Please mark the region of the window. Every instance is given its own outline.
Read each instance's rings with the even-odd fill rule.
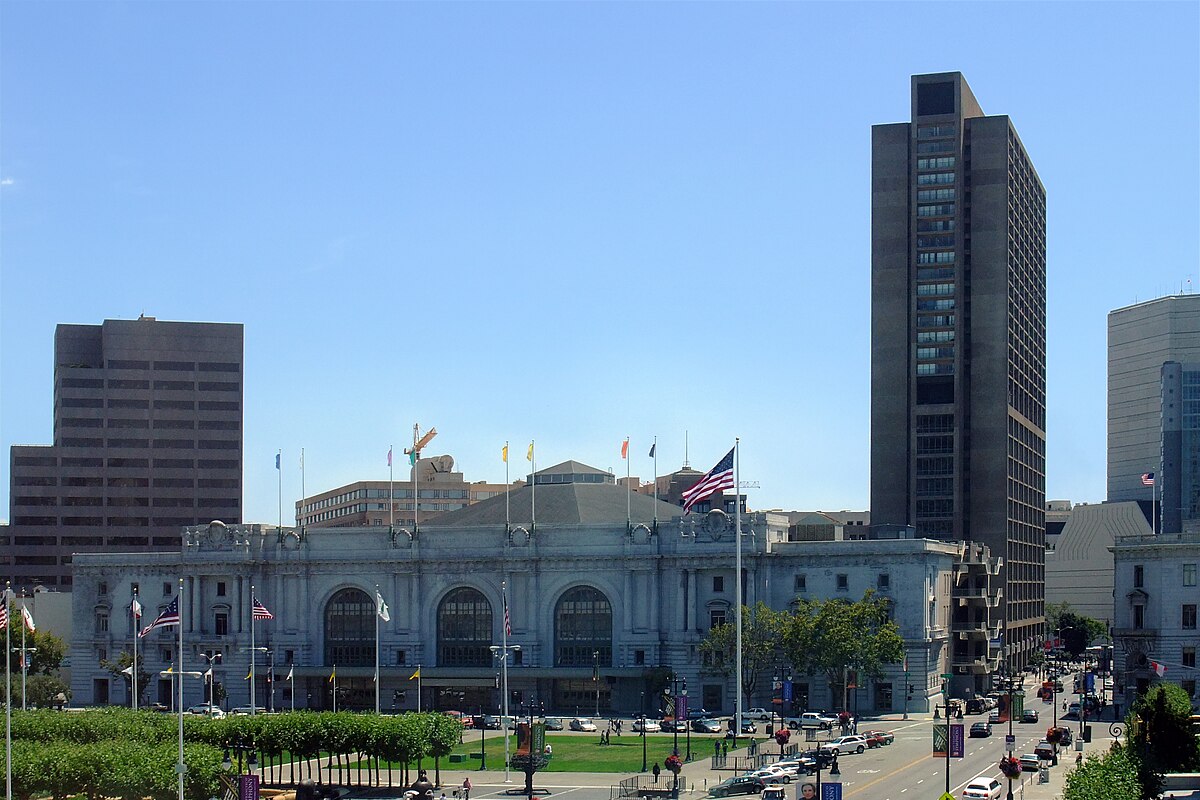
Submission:
[[[95,627],[95,632],[98,634],[107,633],[109,630],[109,615],[105,613],[96,614]]]
[[[918,327],[924,328],[935,327],[953,327],[955,323],[955,315],[933,315],[931,316],[919,316],[917,321]]]
[[[1185,563],[1183,566],[1183,586],[1188,587],[1192,587],[1196,586],[1196,563]]]
[[[1191,630],[1196,629],[1197,617],[1197,606],[1193,604],[1186,604],[1182,606],[1181,619],[1181,628]]]
[[[639,649],[634,651],[634,664],[640,666],[645,664],[645,650]]]
[[[946,189],[928,189],[918,190],[917,195],[917,201],[923,202],[954,201],[956,196],[956,190],[952,188]]]
[[[955,173],[951,172],[946,172],[942,173],[932,173],[920,174],[917,181],[918,185],[942,185],[953,184],[955,179]]]
[[[98,595],[108,595],[108,586],[107,582],[98,582]]]
[[[1196,648],[1193,646],[1187,646],[1182,648],[1181,662],[1184,667],[1194,668],[1196,665]]]
[[[794,592],[802,592],[806,591],[806,574],[796,574],[794,577]]]
[[[1133,584],[1135,588],[1142,588],[1144,585],[1144,565],[1134,565],[1134,571]]]
[[[940,331],[924,331],[918,332],[917,339],[917,343],[934,343],[953,342],[955,339],[955,333],[951,330],[944,330]]]
[[[1133,629],[1144,629],[1145,606],[1139,604],[1133,607]]]
[[[917,287],[917,296],[942,296],[953,295],[955,292],[955,283],[933,283],[931,284],[919,284]]]
[[[514,665],[519,666],[523,664],[523,660],[525,651],[521,650],[514,650],[513,653],[513,661]]]
[[[917,300],[917,309],[920,311],[949,311],[955,309],[955,299],[939,299],[937,300]]]
[[[402,649],[396,651],[396,664],[400,666],[406,665],[407,661],[407,651]]]
[[[954,347],[917,347],[916,356],[919,360],[954,358]]]
[[[890,587],[890,575],[887,573],[879,573],[877,581],[877,587],[882,590],[888,590]]]
[[[136,595],[139,591],[139,582],[134,582],[130,584],[131,594]]]
[[[837,590],[842,591],[848,590],[848,574],[838,574],[836,577],[836,586]]]
[[[954,167],[956,159],[952,156],[948,157],[924,158],[919,158],[917,166],[919,170],[932,169],[945,169]]]
[[[727,622],[725,609],[710,609],[709,614],[709,619],[710,629],[723,625]]]
[[[358,588],[347,588],[339,591],[331,599],[326,607],[324,615],[326,636],[324,650],[324,663],[329,665],[366,666],[373,664],[375,655],[375,632],[376,610],[374,599]]]
[[[919,205],[917,209],[917,217],[952,216],[956,213],[956,205],[953,203],[946,203],[942,204]]]
[[[223,581],[219,581],[217,584],[217,588],[216,593],[218,597],[222,597],[226,596],[227,584]]]
[[[98,648],[97,653],[99,661],[107,661],[107,648]]]
[[[162,596],[166,597],[171,596],[172,592],[172,583],[169,581],[163,581],[162,584]]]
[[[952,250],[948,252],[939,252],[919,253],[917,259],[917,264],[951,264],[955,262],[955,254]]]
[[[724,590],[724,580],[723,576],[713,576],[712,583],[712,591],[715,593],[722,593]]]
[[[598,653],[598,663],[602,666],[612,666],[612,607],[606,596],[598,590],[589,586],[577,586],[565,592],[557,602],[554,614],[554,652],[555,666],[592,666],[595,662],[593,653]]]
[[[946,124],[942,125],[932,125],[918,126],[917,135],[919,140],[934,138],[938,138],[950,136],[954,136],[957,132],[956,125],[952,124]]]
[[[227,636],[229,633],[229,617],[227,612],[216,612],[214,620],[214,633],[218,636]]]
[[[949,152],[955,152],[956,145],[956,141],[931,141],[927,142],[919,142],[917,146],[917,152],[920,154],[925,154]]]
[[[1192,679],[1181,681],[1181,687],[1190,697],[1195,698],[1196,681]]]
[[[160,660],[167,663],[171,663],[173,659],[171,649],[167,648],[160,648]]]
[[[438,665],[459,667],[474,666],[491,666],[493,658],[489,648],[493,640],[493,611],[490,603],[484,595],[476,589],[468,587],[460,587],[449,592],[439,605],[437,620],[438,644]]]

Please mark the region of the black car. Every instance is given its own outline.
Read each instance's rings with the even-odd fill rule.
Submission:
[[[1039,720],[1039,714],[1037,710],[1033,709],[1025,709],[1022,714],[1021,721],[1023,723],[1037,723]]]
[[[691,727],[694,732],[701,733],[719,734],[722,730],[721,723],[714,719],[705,718],[701,719],[694,719],[691,723]]]
[[[991,737],[992,733],[991,724],[986,722],[977,722],[972,725],[969,732],[969,736],[972,738]]]
[[[709,790],[708,797],[728,797],[732,796],[760,794],[765,785],[761,779],[750,776],[738,776],[727,779]]]

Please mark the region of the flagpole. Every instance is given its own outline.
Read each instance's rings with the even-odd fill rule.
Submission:
[[[532,486],[531,495],[531,530],[536,527],[536,455],[534,445],[534,441],[531,441],[529,452],[529,460],[531,464],[531,482]]]
[[[380,711],[380,630],[379,626],[380,620],[380,609],[377,603],[381,597],[378,583],[375,586],[376,594],[375,633],[375,670],[374,674],[375,686],[375,712],[378,717]]]
[[[1158,476],[1154,475],[1152,478],[1151,488],[1152,500],[1152,531],[1156,536],[1158,532],[1158,520],[1156,510],[1156,500],[1157,494]]]
[[[300,465],[302,485],[302,494],[300,519],[297,521],[300,527],[302,534],[303,532],[303,524],[306,498],[305,481],[304,449],[302,446],[300,461]]]
[[[255,638],[255,627],[253,610],[253,606],[255,594],[255,588],[252,583],[250,586],[251,602],[250,625],[250,667],[249,671],[250,681],[250,699],[251,715],[255,715],[255,706],[256,702],[255,691],[256,678],[255,675],[256,649]]]
[[[337,709],[337,688],[336,667],[336,663],[332,673],[332,682],[333,686],[332,699],[332,710],[336,715]]]
[[[422,691],[422,685],[423,677],[421,673],[421,664],[418,662],[417,673],[418,686],[417,705],[417,713],[421,713]]]
[[[735,438],[734,480],[735,500],[735,606],[736,626],[736,680],[735,725],[734,741],[741,731],[742,715],[742,685],[743,677],[742,646],[743,624],[742,604],[743,600],[740,501],[739,488],[740,460],[740,438]]]
[[[22,697],[22,712],[26,711],[26,686],[27,664],[26,631],[27,625],[25,617],[26,612],[25,607],[25,597],[23,589],[21,598],[22,602],[22,612],[21,629],[22,633],[21,644]]]
[[[282,535],[282,476],[281,457],[282,449],[277,451],[278,479],[278,517],[279,521],[278,530],[279,535]]]
[[[183,669],[183,623],[185,606],[183,589],[185,580],[181,577],[178,582],[178,593],[177,597],[179,614],[178,629],[178,656],[179,666],[177,678],[178,684],[177,696],[178,728],[178,762],[177,766],[178,778],[178,800],[184,800],[184,782],[185,768],[183,742],[183,715],[184,711],[183,698],[183,684],[184,680]]]
[[[503,708],[501,724],[505,745],[505,783],[511,783],[510,773],[510,749],[508,729],[508,719],[509,711],[508,704],[509,700],[507,675],[508,641],[508,624],[502,624],[502,648],[500,653],[502,660],[502,674],[503,678],[502,693]],[[502,598],[503,606],[507,611],[506,581],[502,581]]]
[[[654,530],[657,531],[657,453],[656,449],[657,439],[655,435],[651,452],[653,459],[653,467],[654,477],[653,481],[654,511],[653,517],[654,523]]]
[[[505,467],[505,486],[506,484],[505,497],[506,527],[506,536],[510,529],[510,521],[509,494],[511,485],[509,475],[508,450],[510,443],[506,440],[503,452]]]
[[[392,464],[393,456],[393,445],[389,445],[388,457],[389,475],[389,533],[394,532],[394,489],[393,468]]]
[[[6,642],[5,651],[6,695],[5,711],[6,715],[6,800],[12,800],[12,793],[11,712],[12,708],[11,697],[11,665],[10,661],[11,647],[11,616],[9,612],[9,601],[11,594],[10,582],[6,581],[5,588],[3,595],[4,611],[6,620],[5,629]]]
[[[138,626],[139,620],[136,613],[138,594],[136,588],[133,593],[133,603],[130,608],[130,612],[133,619],[132,629],[133,639],[133,663],[131,676],[132,698],[132,710],[137,712],[137,642]]]
[[[631,486],[630,459],[628,454],[629,440],[628,436],[625,441],[624,453],[624,457],[626,461],[627,471],[627,531],[631,530],[632,526],[631,521],[631,499],[632,493]]]
[[[288,682],[291,684],[289,692],[290,696],[290,711],[294,713],[295,709],[294,703],[295,697],[294,664],[292,665],[289,672]]]

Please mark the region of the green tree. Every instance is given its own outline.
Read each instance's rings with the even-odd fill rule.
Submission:
[[[58,708],[69,702],[71,694],[69,686],[57,676],[40,674],[30,676],[27,681],[26,691],[28,705],[38,708]]]
[[[853,602],[839,598],[824,600],[800,600],[789,619],[782,640],[784,653],[791,664],[803,673],[826,675],[831,685],[841,686],[847,670],[856,670],[860,681],[863,677],[874,678],[882,676],[884,664],[900,663],[905,653],[898,627],[888,616],[889,602],[869,590],[861,600]]]
[[[1162,775],[1169,772],[1192,772],[1200,768],[1200,745],[1192,731],[1190,722],[1191,708],[1189,695],[1176,684],[1161,682],[1152,686],[1148,692],[1135,703],[1128,719],[1130,757],[1136,762],[1144,798],[1158,797],[1162,787]]]
[[[123,650],[115,660],[102,660],[99,665],[125,683],[127,697],[132,688],[132,671],[133,660],[131,652]],[[144,669],[144,660],[138,660],[138,706],[144,705],[143,697],[152,677]]]
[[[790,623],[791,613],[772,609],[760,601],[752,609],[742,606],[742,691],[746,697],[752,696],[759,679],[774,670],[784,657],[781,642],[782,635]],[[736,673],[736,627],[731,621],[711,628],[700,646],[704,673],[729,677]]]
[[[1142,794],[1137,765],[1124,747],[1117,747],[1099,756],[1093,755],[1088,758],[1077,768],[1067,773],[1062,800],[1140,800]]]
[[[9,607],[9,617],[12,622],[11,643],[16,650],[9,654],[11,671],[15,674],[21,674],[21,660],[22,632],[24,632],[24,644],[26,648],[34,651],[29,653],[30,663],[28,674],[53,674],[58,670],[66,654],[66,646],[63,639],[44,629],[29,631],[23,627],[20,605],[12,602]]]

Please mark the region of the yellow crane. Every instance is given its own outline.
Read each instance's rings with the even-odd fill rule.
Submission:
[[[413,444],[411,448],[405,448],[404,453],[409,456],[410,465],[415,466],[420,457],[421,451],[437,434],[436,428],[431,428],[422,436],[420,432],[419,424],[414,424],[413,429]]]

